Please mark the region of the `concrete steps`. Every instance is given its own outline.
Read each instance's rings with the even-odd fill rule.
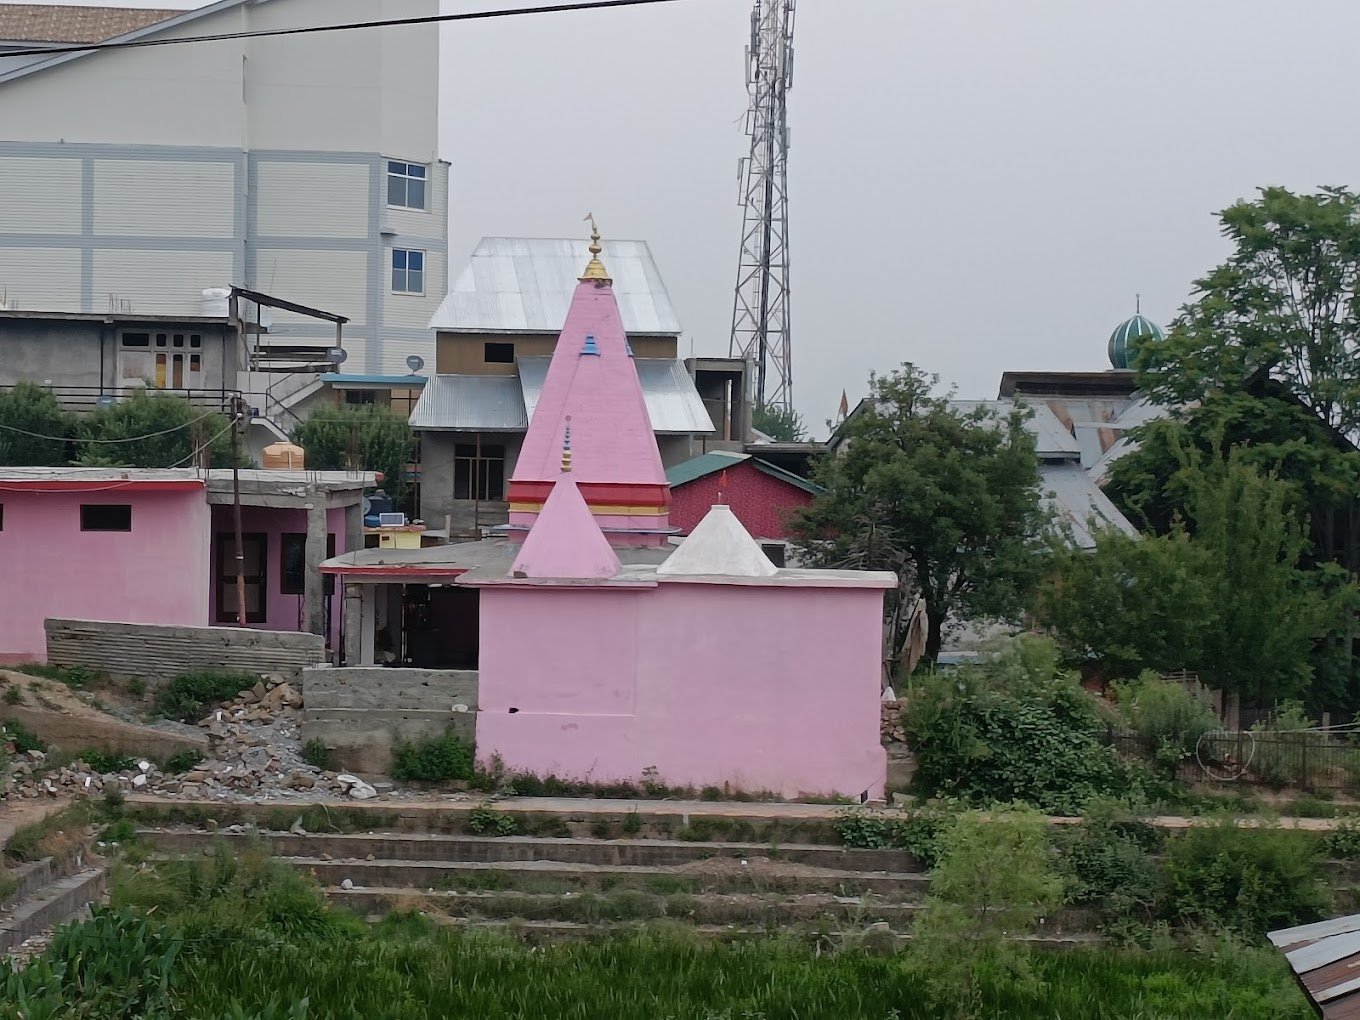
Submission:
[[[76,917],[96,901],[102,898],[107,888],[106,870],[102,867],[85,869],[66,877],[49,881],[29,891],[26,896],[0,915],[0,953],[8,952],[29,939]]]

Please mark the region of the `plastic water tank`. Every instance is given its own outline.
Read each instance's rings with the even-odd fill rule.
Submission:
[[[263,451],[263,467],[267,470],[305,470],[305,451],[301,447],[285,442],[281,442],[265,447]]]

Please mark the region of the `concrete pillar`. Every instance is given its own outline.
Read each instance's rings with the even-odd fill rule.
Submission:
[[[362,604],[363,600],[363,586],[351,583],[344,586],[343,601],[344,658],[346,667],[368,666],[372,663],[371,658],[364,658],[365,628],[363,622]],[[373,638],[369,637],[367,642],[371,645]]]
[[[362,502],[345,508],[345,542],[344,549],[347,554],[364,549],[364,530]]]
[[[378,585],[362,585],[361,602],[361,635],[360,664],[378,664],[376,648],[376,635],[378,627],[378,600],[385,597],[390,586]]]
[[[323,582],[320,567],[325,558],[327,543],[327,502],[324,492],[312,492],[307,507],[307,526],[305,546],[304,605],[304,629],[310,633],[325,636],[325,612]]]

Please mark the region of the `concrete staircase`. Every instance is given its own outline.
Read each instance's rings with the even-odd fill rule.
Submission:
[[[49,858],[21,866],[11,871],[19,882],[12,894],[0,903],[0,955],[9,952],[31,938],[84,914],[90,905],[102,898],[107,888],[106,871],[103,866],[83,867],[68,875],[60,875]]]
[[[845,940],[871,936],[893,943],[907,937],[930,882],[919,862],[903,851],[848,849],[831,843],[705,842],[652,836],[647,830],[619,838],[481,835],[425,832],[270,832],[239,823],[215,832],[204,826],[149,826],[139,831],[158,858],[211,853],[219,841],[239,849],[262,840],[272,854],[321,882],[330,900],[374,921],[395,911],[419,911],[441,922],[467,926],[508,928],[534,939],[568,938],[650,924],[678,924],[705,935],[727,939],[762,937],[775,930],[813,939]],[[1074,911],[1048,921],[1034,937],[1041,942],[1064,946],[1090,941],[1091,918]]]

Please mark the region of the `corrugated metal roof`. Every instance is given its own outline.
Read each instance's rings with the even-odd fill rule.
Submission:
[[[1130,536],[1136,536],[1138,531],[1134,527],[1097,485],[1091,475],[1075,462],[1048,462],[1041,465],[1041,485],[1046,501],[1053,511],[1058,523],[1070,529],[1074,544],[1083,549],[1094,548],[1096,531],[1104,527],[1112,527]]]
[[[0,3],[0,39],[13,42],[91,43],[102,42],[183,14],[181,10]]]
[[[634,362],[643,391],[653,432],[665,434],[707,434],[716,431],[707,410],[682,362],[671,359],[634,358]],[[523,393],[523,402],[527,415],[531,419],[539,399],[551,359],[547,357],[521,357],[517,362]]]
[[[564,324],[572,297],[590,257],[585,239],[483,238],[429,324],[433,330],[481,333],[533,332],[558,334]],[[659,271],[646,241],[604,241],[603,261],[610,274],[625,330],[634,335],[679,335],[682,330]]]
[[[1039,457],[1045,459],[1059,459],[1080,458],[1081,448],[1077,441],[1047,405],[1040,402],[1022,402],[1021,406],[1032,411],[1032,416],[1026,421],[1026,427],[1036,438],[1036,451]],[[998,418],[1004,420],[1016,406],[1016,401],[1004,399],[1000,400],[980,400],[950,401],[950,405],[961,413],[968,414],[981,407],[992,410]]]
[[[751,455],[729,451],[711,451],[705,454],[674,466],[666,471],[668,484],[673,488],[678,487],[749,461],[759,471],[815,495],[823,491],[815,483]]]
[[[1327,1020],[1350,1020],[1360,1015],[1360,979],[1355,975],[1360,962],[1360,914],[1328,921],[1269,932],[1268,937],[1273,945],[1282,950],[1299,984],[1318,1013]]]
[[[412,429],[432,431],[494,431],[521,432],[527,430],[528,420],[519,380],[511,376],[479,376],[437,375],[428,381],[410,419]]]

